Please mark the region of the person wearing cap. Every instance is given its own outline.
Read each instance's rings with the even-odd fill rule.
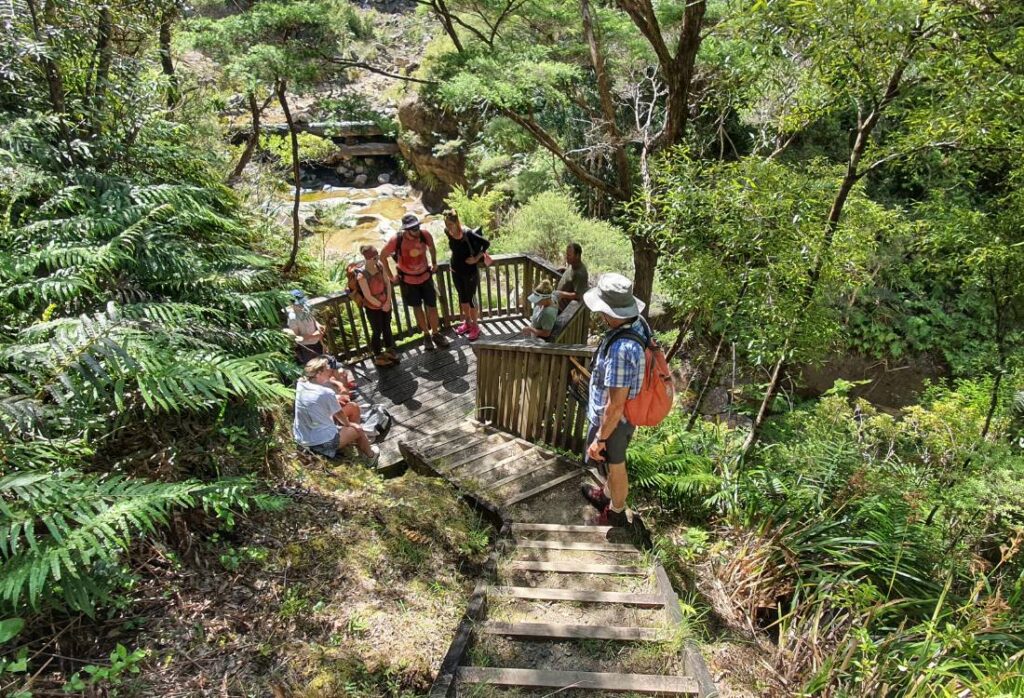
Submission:
[[[560,311],[564,310],[571,301],[582,301],[583,295],[587,289],[589,281],[589,273],[586,266],[582,260],[582,246],[578,243],[572,242],[567,245],[565,256],[566,267],[557,285],[556,290]]]
[[[371,444],[362,428],[352,422],[340,404],[331,383],[334,373],[326,357],[316,357],[305,364],[303,374],[296,385],[293,436],[298,444],[314,452],[332,459],[336,457],[339,450],[349,445],[355,445],[367,464],[374,465],[379,457],[379,449]]]
[[[392,286],[379,260],[379,253],[374,245],[363,245],[360,250],[365,262],[355,270],[363,300],[363,309],[371,327],[371,348],[374,354],[374,364],[380,367],[388,367],[399,363],[399,357],[395,349],[391,326],[392,298]]]
[[[301,364],[324,353],[324,348],[322,343],[324,327],[316,320],[305,293],[298,288],[290,292],[292,303],[287,312],[287,328],[295,337],[295,351],[297,361]]]
[[[437,271],[437,257],[435,245],[429,232],[421,229],[419,217],[410,213],[403,216],[400,231],[386,243],[380,254],[384,261],[385,270],[392,285],[396,280],[396,275],[391,269],[390,258],[394,259],[397,270],[397,279],[401,284],[403,303],[413,309],[418,326],[425,336],[424,345],[430,351],[436,346],[443,348],[450,346],[448,340],[440,333],[437,309],[437,295],[431,275]],[[428,251],[430,256],[429,263],[427,257]]]
[[[645,348],[638,342],[623,335],[631,331],[644,338],[651,338],[651,330],[641,315],[645,304],[633,296],[633,283],[620,274],[610,273],[600,276],[596,287],[586,291],[583,297],[585,305],[601,318],[608,327],[595,354],[590,377],[588,401],[588,417],[590,428],[587,440],[586,460],[596,463],[605,480],[603,487],[583,485],[583,494],[600,512],[592,522],[596,525],[633,526],[633,517],[626,507],[628,480],[626,465],[626,451],[636,428],[623,417],[626,400],[636,397],[641,389],[645,367]]]
[[[478,265],[491,243],[478,232],[465,227],[461,224],[457,212],[450,209],[445,212],[445,228],[451,253],[451,272],[463,317],[463,323],[454,329],[457,335],[465,335],[469,341],[475,341],[480,337],[479,312],[476,303],[476,296],[480,281],[480,273]]]
[[[536,286],[533,293],[527,299],[533,306],[530,325],[521,330],[524,335],[546,339],[550,337],[556,323],[558,311],[555,305],[551,281],[544,279]]]

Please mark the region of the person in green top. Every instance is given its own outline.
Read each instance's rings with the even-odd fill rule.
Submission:
[[[546,338],[550,337],[557,319],[558,311],[555,306],[551,282],[545,279],[536,286],[533,293],[527,298],[533,306],[530,326],[523,329],[523,334],[527,336]]]
[[[587,268],[582,261],[582,248],[579,243],[570,242],[566,250],[566,267],[556,287],[558,300],[558,311],[564,310],[572,300],[582,301],[589,284],[589,276]]]

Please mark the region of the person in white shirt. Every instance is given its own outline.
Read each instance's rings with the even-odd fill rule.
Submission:
[[[369,466],[375,465],[379,457],[379,449],[371,444],[363,430],[352,424],[339,403],[337,395],[330,385],[333,373],[327,358],[317,357],[307,362],[304,368],[304,376],[299,379],[296,387],[293,435],[298,444],[314,452],[333,459],[341,448],[354,444]]]

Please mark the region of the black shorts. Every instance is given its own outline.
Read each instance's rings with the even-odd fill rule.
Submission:
[[[409,284],[403,281],[401,282],[402,298],[405,305],[413,308],[424,306],[431,308],[436,308],[437,304],[436,290],[432,278],[431,278],[420,284]]]
[[[453,284],[456,290],[460,304],[467,304],[471,307],[476,307],[476,302],[475,300],[480,281],[480,276],[479,271],[475,270],[471,275],[452,274]]]
[[[625,463],[627,450],[636,426],[623,421],[614,430],[605,444],[606,455],[603,465]],[[588,448],[597,436],[598,425],[591,425],[588,435],[585,448]],[[604,475],[607,469],[599,468]]]

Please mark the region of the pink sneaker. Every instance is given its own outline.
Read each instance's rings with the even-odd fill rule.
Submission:
[[[470,326],[465,321],[454,329],[455,333],[459,335],[466,335],[470,330]]]
[[[467,339],[470,341],[474,341],[480,338],[480,329],[479,325],[473,324],[475,325],[470,326],[466,334]]]

